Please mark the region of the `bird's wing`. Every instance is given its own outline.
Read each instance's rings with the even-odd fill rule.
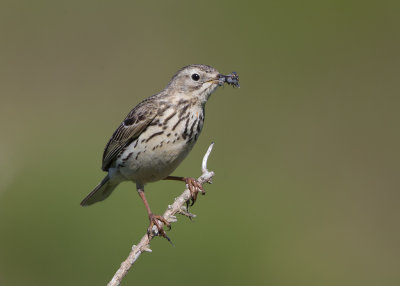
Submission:
[[[153,120],[157,114],[157,105],[148,101],[144,101],[135,107],[127,116],[124,120],[115,131],[106,146],[103,155],[102,170],[107,171],[120,153],[124,150],[126,146],[140,136],[140,135]]]

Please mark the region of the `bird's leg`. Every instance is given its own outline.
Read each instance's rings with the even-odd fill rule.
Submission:
[[[146,208],[150,222],[150,224],[147,230],[147,234],[150,238],[153,233],[153,225],[154,227],[155,225],[158,230],[158,234],[159,236],[163,236],[165,238],[170,242],[171,242],[170,238],[167,236],[164,230],[162,225],[160,225],[160,222],[167,226],[169,230],[170,228],[171,230],[171,226],[169,222],[162,216],[158,215],[154,215],[151,211],[150,207],[145,196],[143,187],[137,187],[137,189],[138,193],[142,200]]]
[[[193,206],[197,198],[198,193],[201,192],[203,196],[206,193],[201,183],[197,180],[193,178],[189,177],[181,177],[173,176],[169,176],[164,179],[165,180],[171,180],[182,181],[186,183],[187,184],[191,194],[191,202],[190,206]]]

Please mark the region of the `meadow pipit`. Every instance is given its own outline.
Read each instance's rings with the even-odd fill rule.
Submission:
[[[121,181],[132,181],[136,183],[136,188],[146,207],[150,222],[147,234],[151,235],[153,224],[157,227],[159,234],[167,238],[165,232],[158,221],[162,222],[170,228],[170,223],[162,217],[152,213],[144,193],[144,187],[146,183],[162,180],[180,180],[187,184],[191,192],[193,205],[199,191],[205,193],[202,185],[193,178],[169,176],[182,161],[193,147],[202,129],[204,121],[204,111],[205,105],[211,93],[215,91],[217,87],[226,83],[238,87],[238,77],[236,72],[226,76],[220,74],[216,69],[205,65],[191,65],[181,69],[176,73],[163,91],[144,100],[132,109],[114,133],[105,148],[103,155],[102,170],[108,172],[106,176],[94,190],[81,202],[81,206],[87,206],[107,198]]]

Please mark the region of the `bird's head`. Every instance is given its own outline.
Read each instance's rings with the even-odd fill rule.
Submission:
[[[219,73],[215,68],[205,65],[190,65],[179,70],[171,80],[166,89],[167,89],[168,93],[178,93],[191,96],[200,100],[200,102],[205,103],[208,99],[212,92],[214,92],[217,87],[225,83],[231,84],[232,80],[227,80],[232,76],[230,75],[226,76]],[[237,82],[233,86],[238,86]],[[237,79],[238,82],[238,76]]]

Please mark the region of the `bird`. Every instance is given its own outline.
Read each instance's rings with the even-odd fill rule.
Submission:
[[[144,186],[148,183],[164,180],[171,180],[182,181],[186,183],[191,193],[191,201],[193,206],[199,192],[205,193],[204,188],[196,179],[188,177],[169,176],[186,157],[195,144],[203,127],[205,116],[205,105],[210,96],[217,88],[225,83],[238,87],[239,76],[234,72],[229,75],[222,75],[214,68],[208,65],[194,64],[183,67],[177,72],[162,91],[145,99],[132,109],[115,131],[109,140],[103,152],[102,168],[107,174],[104,178],[81,202],[81,206],[88,206],[106,199],[122,181],[131,181],[136,183],[136,189],[145,206],[150,223],[146,233],[150,236],[153,232],[152,230],[155,225],[159,235],[169,240],[163,228],[162,223],[170,229],[170,223],[162,216],[153,214],[145,195]]]

